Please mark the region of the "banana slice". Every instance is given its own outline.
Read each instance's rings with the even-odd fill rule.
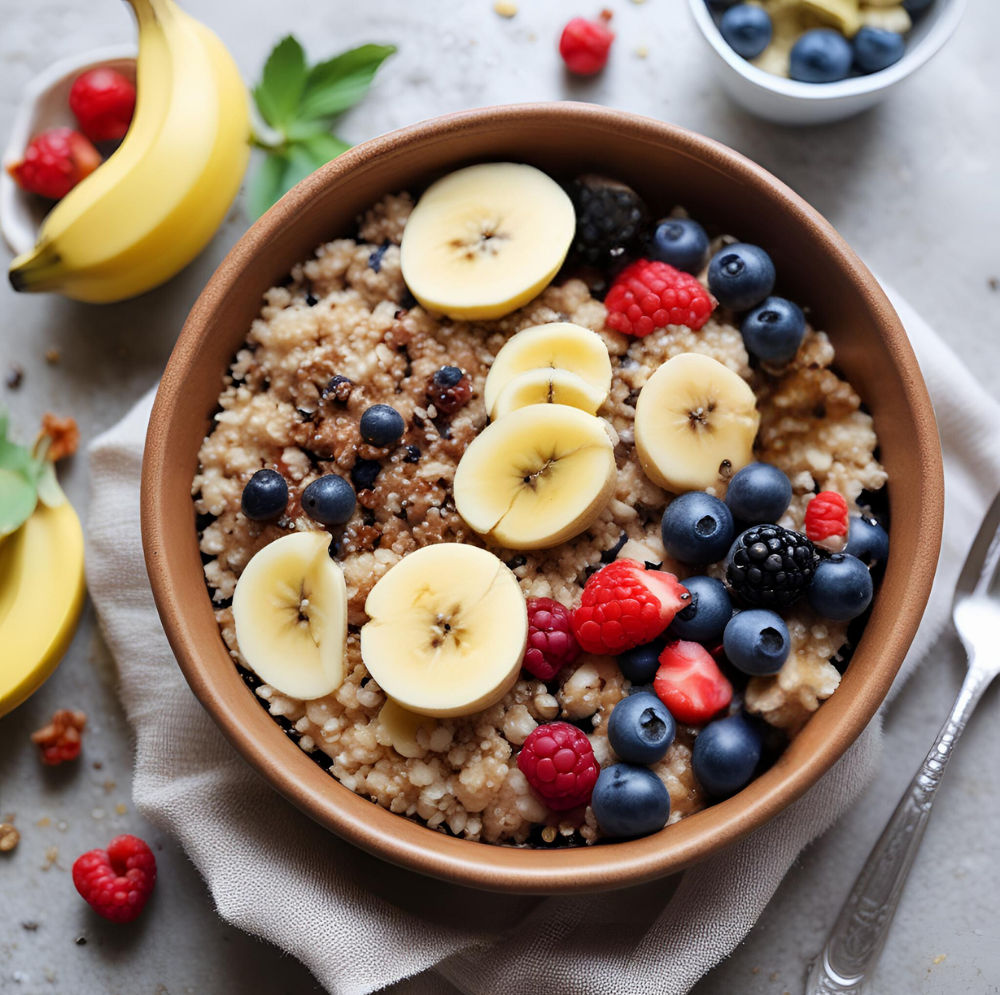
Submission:
[[[393,748],[402,756],[408,758],[422,758],[427,751],[419,744],[417,737],[421,728],[426,728],[428,732],[432,732],[436,724],[434,719],[426,715],[407,710],[389,697],[379,712],[378,721]]]
[[[554,322],[525,328],[511,337],[499,351],[492,364],[484,387],[484,402],[491,418],[495,418],[494,408],[501,390],[518,374],[537,369],[562,369],[576,374],[602,395],[600,403],[605,400],[610,389],[612,372],[608,350],[599,334],[585,327],[570,322]]]
[[[406,284],[422,306],[457,320],[494,319],[508,314],[534,298],[554,278],[565,258],[575,232],[575,212],[569,197],[555,181],[533,166],[511,163],[485,163],[458,170],[437,181],[424,193],[406,223],[401,246],[401,267]]]
[[[342,569],[327,555],[331,537],[325,532],[300,532],[281,537],[255,553],[237,583],[233,601],[233,612],[239,649],[247,664],[263,681],[291,697],[307,700],[328,695],[342,684],[345,674],[345,648],[347,628],[347,591]]]
[[[840,30],[849,38],[856,34],[862,24],[859,9],[858,0],[797,0],[803,9],[816,15],[825,22]]]
[[[574,407],[552,404],[521,408],[490,424],[467,448],[458,465],[453,488],[456,507],[463,519],[477,532],[508,548],[527,549],[552,547],[584,531],[601,514],[614,492],[616,473],[613,445],[602,421]]]
[[[598,390],[574,373],[559,369],[534,369],[516,375],[501,390],[494,405],[492,417],[496,420],[515,410],[532,405],[549,403],[560,404],[580,409],[594,416],[607,397],[607,392]]]
[[[673,493],[705,489],[718,483],[723,472],[735,473],[752,461],[754,443],[760,420],[753,391],[743,379],[716,360],[700,354],[683,353],[668,360],[657,369],[642,388],[636,405],[635,424],[635,443],[643,469],[651,480]]]
[[[863,25],[904,34],[912,28],[912,21],[908,11],[894,0],[890,0],[889,4],[875,2],[875,0],[868,0],[867,4],[861,7],[860,16]]]
[[[371,620],[361,629],[361,654],[366,666],[381,688],[403,709],[431,716],[468,715],[498,702],[517,680],[527,640],[527,605],[513,572],[495,555],[479,547],[457,543],[441,543],[422,548],[398,561],[372,588],[364,607]],[[405,742],[405,730],[400,733],[400,741]]]

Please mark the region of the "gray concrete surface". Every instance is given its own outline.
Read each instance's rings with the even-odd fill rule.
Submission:
[[[249,79],[255,77],[271,44],[286,31],[297,32],[317,60],[354,43],[386,39],[402,46],[365,103],[345,119],[341,131],[356,142],[421,118],[474,105],[553,98],[588,99],[672,120],[721,140],[769,167],[827,215],[875,271],[899,288],[960,353],[995,397],[1000,397],[1000,333],[996,321],[1000,206],[996,175],[1000,153],[995,46],[1000,30],[1000,5],[976,1],[949,47],[895,99],[863,117],[821,130],[800,133],[757,122],[729,104],[703,71],[682,0],[612,1],[619,38],[606,76],[587,84],[567,82],[553,51],[560,24],[586,7],[571,0],[523,0],[513,21],[497,18],[489,0],[401,2],[187,0],[185,7],[221,33]],[[31,701],[0,722],[0,816],[14,814],[23,837],[18,850],[0,857],[0,992],[64,995],[289,992],[319,990],[303,967],[221,922],[198,875],[177,846],[134,812],[130,799],[131,736],[116,699],[114,670],[90,609],[60,670]],[[1000,870],[996,829],[1000,816],[998,692],[988,693],[952,766],[886,951],[872,995],[996,995],[1000,990]],[[86,441],[110,425],[157,379],[187,311],[219,259],[247,225],[238,202],[212,246],[183,275],[141,300],[112,307],[88,307],[54,298],[20,297],[0,286],[0,369],[15,361],[26,369],[20,390],[0,389],[0,399],[27,433],[46,409],[77,417]],[[947,638],[887,714],[883,768],[877,782],[852,812],[803,855],[744,944],[695,988],[698,995],[778,995],[802,992],[806,969],[852,880],[951,701],[960,679],[960,652]],[[57,57],[133,37],[128,8],[115,0],[0,0],[0,139],[7,133],[23,84]],[[148,915],[125,931],[95,920],[73,893],[68,871],[75,856],[121,831],[137,832],[156,846],[161,880]],[[69,769],[41,770],[27,735],[58,706],[82,707],[90,716],[85,761]],[[86,459],[80,455],[64,474],[67,491],[83,512],[88,502]],[[54,366],[44,356],[53,346],[61,352]]]

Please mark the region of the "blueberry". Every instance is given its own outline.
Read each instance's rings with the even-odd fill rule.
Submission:
[[[659,639],[647,644],[633,648],[618,656],[617,661],[623,676],[634,685],[651,684],[659,667],[659,656],[666,645],[665,640]]]
[[[665,826],[670,812],[670,795],[662,781],[649,768],[622,762],[602,769],[592,794],[591,805],[602,833],[609,837],[637,837],[657,832]]]
[[[303,490],[301,501],[303,509],[313,520],[325,525],[337,525],[345,523],[351,518],[356,506],[356,498],[354,490],[348,481],[334,473],[318,477]]]
[[[731,600],[723,582],[709,576],[695,576],[684,579],[682,583],[691,595],[691,603],[675,615],[668,632],[671,637],[702,643],[714,643],[721,639],[723,632],[733,613]]]
[[[902,0],[903,7],[911,14],[917,13],[929,7],[933,0]]]
[[[364,440],[374,446],[382,448],[394,445],[402,436],[405,429],[405,423],[399,412],[389,405],[377,404],[368,408],[362,415],[360,422],[360,431]]]
[[[777,673],[789,656],[791,645],[789,632],[783,619],[775,612],[764,609],[754,609],[740,612],[733,616],[726,627],[723,640],[726,657],[736,668],[749,675],[760,676]]]
[[[744,3],[740,3],[726,10],[721,19],[719,27],[723,37],[736,53],[746,59],[752,59],[761,54],[770,42],[772,34],[771,18],[763,8]]]
[[[677,497],[667,506],[662,519],[661,530],[664,547],[673,558],[683,563],[694,564],[706,564],[722,559],[727,553],[733,541],[735,533],[733,518],[729,508],[719,499],[700,491],[691,491]]]
[[[862,561],[853,555],[838,553],[830,556],[819,563],[814,576],[806,591],[807,599],[814,610],[823,617],[835,621],[846,621],[861,615],[871,602],[873,591],[873,583],[869,569]]]
[[[461,380],[463,376],[463,372],[460,368],[452,366],[443,366],[435,372],[432,379],[435,385],[440,386],[456,386]]]
[[[735,520],[746,525],[775,524],[788,508],[792,495],[792,486],[786,474],[776,467],[769,464],[754,462],[738,471],[731,480],[724,499]]]
[[[242,513],[250,520],[263,522],[272,520],[280,516],[286,509],[288,498],[288,488],[284,477],[273,469],[262,469],[255,472],[245,486],[242,494],[241,503]]]
[[[612,749],[621,760],[638,764],[652,764],[662,759],[675,737],[676,727],[673,717],[661,700],[655,694],[643,693],[630,696],[619,701],[612,710],[607,727],[608,739]]]
[[[854,63],[866,73],[876,72],[885,69],[899,61],[904,53],[905,43],[902,35],[896,32],[864,25],[853,38]]]
[[[843,552],[859,559],[874,571],[884,569],[889,550],[889,538],[884,528],[875,520],[868,516],[852,516],[849,521],[848,542]]]
[[[789,72],[792,79],[810,83],[828,83],[844,79],[849,73],[853,60],[853,51],[850,44],[840,32],[829,28],[809,30],[800,37],[791,50]]]
[[[351,470],[351,480],[357,490],[364,490],[373,488],[381,468],[381,464],[376,460],[370,460],[358,458]]]
[[[790,361],[797,353],[805,332],[805,316],[797,304],[780,297],[770,296],[742,320],[741,331],[745,347],[749,353],[766,362],[783,363]]]
[[[408,463],[416,463],[421,458],[421,450],[415,445],[408,445],[405,447],[407,455],[403,458],[403,462]]]
[[[682,271],[694,274],[702,269],[709,247],[709,239],[701,225],[691,219],[683,218],[665,218],[657,223],[647,250],[648,257],[668,264]]]
[[[776,279],[775,267],[769,255],[756,245],[737,243],[722,248],[713,257],[709,265],[708,274],[709,289],[723,307],[739,311],[748,310],[757,306],[771,293]]]
[[[692,752],[692,769],[699,783],[708,795],[714,798],[726,798],[740,790],[752,780],[762,753],[762,737],[755,723],[741,712],[709,724],[697,735]]]

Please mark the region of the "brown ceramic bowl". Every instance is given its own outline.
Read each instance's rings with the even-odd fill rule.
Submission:
[[[143,541],[149,576],[166,633],[190,687],[240,754],[279,792],[325,827],[382,858],[430,875],[479,888],[513,892],[580,892],[627,886],[675,872],[718,851],[764,824],[812,786],[858,737],[882,701],[918,627],[935,571],[943,508],[942,460],[932,407],[905,331],[872,275],[825,220],[777,179],[725,146],[661,122],[578,102],[493,108],[433,119],[356,147],[299,184],[242,238],[219,268],[192,310],[163,376],[149,425],[142,480]],[[262,294],[329,238],[352,233],[358,213],[389,191],[418,190],[444,172],[478,160],[524,160],[561,177],[596,169],[634,185],[658,212],[682,203],[693,215],[766,247],[776,264],[783,293],[810,306],[817,325],[828,331],[837,351],[837,365],[862,395],[874,416],[888,477],[893,552],[868,625],[837,693],[819,710],[773,768],[737,795],[644,839],[553,851],[491,846],[455,839],[388,812],[340,785],[291,741],[243,683],[220,637],[203,577],[189,485],[228,364],[261,306]]]

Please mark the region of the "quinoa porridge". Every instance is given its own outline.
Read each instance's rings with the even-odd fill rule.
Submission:
[[[680,579],[699,573],[725,578],[723,562],[702,568],[680,562],[665,550],[660,520],[672,497],[646,475],[635,447],[636,400],[650,376],[670,358],[687,352],[707,355],[751,384],[761,418],[753,458],[781,469],[792,483],[792,499],[777,525],[802,533],[807,506],[817,491],[840,493],[854,514],[865,497],[885,484],[873,424],[856,392],[833,371],[834,351],[825,333],[809,327],[792,361],[782,364],[752,363],[733,312],[720,306],[699,330],[673,324],[636,338],[608,328],[606,306],[570,268],[528,302],[503,318],[464,321],[445,318],[415,303],[402,276],[400,242],[415,200],[401,193],[385,197],[361,218],[357,239],[335,239],[293,270],[288,283],[271,289],[222,385],[214,427],[202,445],[193,486],[205,572],[223,639],[260,701],[304,750],[322,763],[341,784],[390,810],[470,840],[511,844],[593,843],[603,835],[591,805],[562,810],[549,808],[517,765],[517,753],[537,725],[563,719],[585,731],[601,769],[617,762],[607,732],[609,714],[632,688],[613,656],[584,652],[548,682],[523,671],[501,699],[475,714],[428,717],[403,748],[378,718],[387,698],[362,661],[360,635],[370,590],[394,565],[421,547],[448,541],[490,548],[513,572],[525,598],[550,598],[572,609],[593,572],[616,558],[660,566]],[[571,322],[600,334],[613,368],[610,391],[597,413],[609,425],[617,471],[613,494],[595,521],[573,538],[546,549],[506,549],[473,530],[457,511],[452,487],[460,458],[488,423],[484,392],[487,374],[501,346],[520,330],[553,322]],[[331,555],[342,568],[347,594],[347,631],[343,681],[333,692],[310,700],[296,699],[253,677],[238,643],[232,601],[238,581],[253,556],[282,535],[325,530],[303,510],[302,492],[310,482],[331,473],[353,482],[357,505],[346,524],[330,526]],[[778,749],[838,687],[840,655],[848,644],[848,622],[822,619],[804,599],[783,610],[791,651],[777,674],[737,679],[733,703],[768,723],[767,749]],[[648,766],[669,791],[669,825],[710,802],[691,767],[697,726],[678,720],[676,736],[663,757]],[[251,475],[265,467],[278,471],[288,483],[288,507],[272,522],[251,521],[241,510],[241,497]],[[362,414],[375,404],[391,405],[404,419],[404,435],[385,447],[364,440],[359,427]],[[462,370],[472,391],[466,400],[433,379],[444,366]],[[726,480],[708,491],[724,499]],[[732,240],[716,238],[712,252]]]

